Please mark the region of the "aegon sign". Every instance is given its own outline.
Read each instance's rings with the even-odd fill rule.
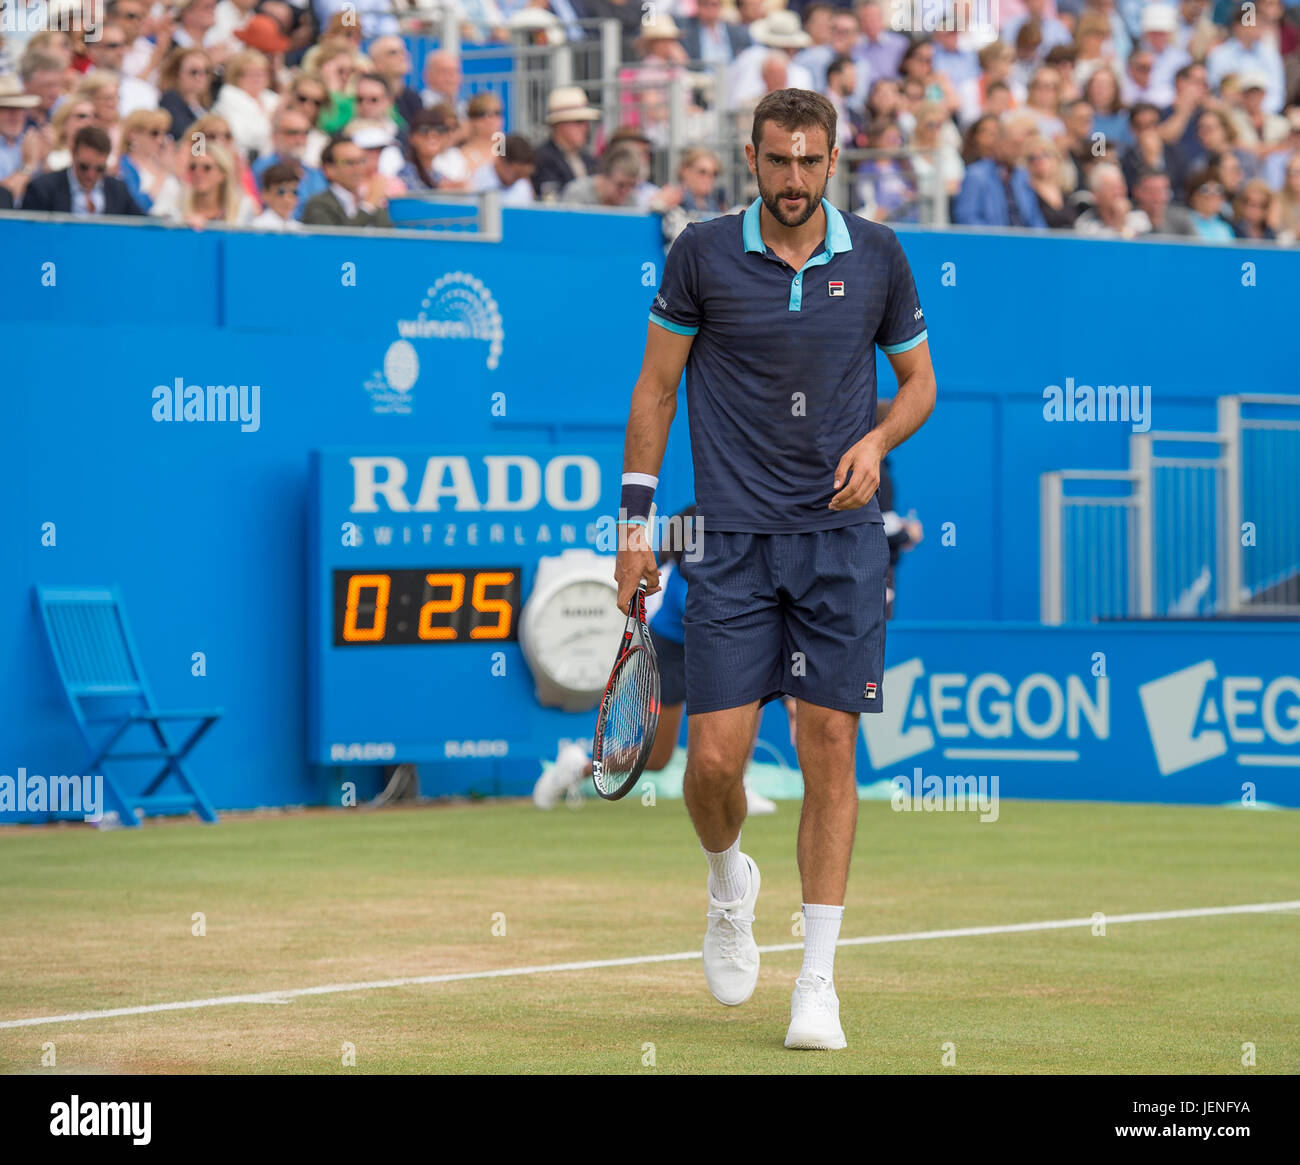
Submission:
[[[463,456],[431,456],[426,460],[413,501],[406,488],[410,475],[404,459],[388,456],[348,458],[353,471],[353,498],[350,510],[354,513],[379,513],[382,507],[394,513],[455,511],[460,512],[518,512],[536,509],[543,499],[553,511],[568,512],[593,510],[600,501],[601,475],[597,460],[584,454],[559,455],[547,461],[544,467],[534,458],[524,455],[483,455],[472,468],[471,459]]]
[[[1044,747],[1045,742],[1077,742],[1085,732],[1099,740],[1110,737],[1110,689],[1108,677],[1065,676],[1063,681],[1040,671],[1012,680],[998,673],[926,673],[922,659],[916,658],[887,669],[885,676],[885,706],[881,714],[861,717],[861,726],[873,768],[881,769],[929,751],[942,741],[945,755],[970,759],[1036,759],[1048,761],[1077,761],[1077,750]],[[1010,757],[1000,743],[1019,737],[1024,757]],[[950,747],[960,741],[961,749]]]

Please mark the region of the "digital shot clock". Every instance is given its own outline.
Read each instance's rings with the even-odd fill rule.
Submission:
[[[435,567],[415,569],[365,567],[333,571],[333,640],[334,646],[442,644],[516,640],[521,587],[522,565],[507,568]]]
[[[536,652],[550,683],[582,689],[605,682],[622,624],[614,609],[611,554],[600,552],[617,512],[622,450],[618,443],[548,444],[504,435],[496,444],[330,448],[312,454],[307,599],[308,687],[308,756],[315,765],[418,763],[422,793],[527,790],[561,741],[591,737],[593,697],[545,686],[525,656],[530,629],[524,610],[542,578],[565,582],[538,608]],[[577,561],[584,561],[583,578],[539,568],[544,563]]]

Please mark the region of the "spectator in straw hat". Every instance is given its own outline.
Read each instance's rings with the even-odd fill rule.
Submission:
[[[697,79],[685,68],[688,58],[681,42],[682,33],[671,16],[665,12],[656,12],[655,16],[644,23],[636,44],[638,62],[620,70],[620,119],[623,124],[641,128],[656,145],[667,145],[670,95],[669,84],[677,79],[687,82]],[[684,92],[685,114],[698,116],[700,109],[693,101],[693,93],[689,87]]]
[[[539,198],[553,200],[568,183],[595,173],[597,169],[596,159],[587,149],[591,123],[600,120],[600,112],[589,105],[584,91],[578,86],[565,86],[554,89],[548,97],[546,121],[551,128],[550,138],[537,149],[537,162],[532,178],[534,189]]]
[[[17,78],[9,75],[0,75],[0,181],[16,196],[21,197],[22,189],[47,151],[37,146],[42,140],[38,129],[24,129],[28,112],[40,103],[37,94],[25,93]],[[22,175],[16,181],[10,182],[11,176]]]
[[[764,63],[774,50],[788,57],[786,73],[786,87],[812,90],[816,88],[811,71],[792,62],[794,55],[812,44],[812,39],[803,29],[796,13],[781,8],[752,23],[749,30],[754,44],[737,56],[729,72],[728,110],[736,111],[757,100],[766,92],[763,77]]]

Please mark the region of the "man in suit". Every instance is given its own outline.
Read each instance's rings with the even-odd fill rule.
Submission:
[[[361,191],[366,175],[366,158],[363,150],[349,139],[336,135],[322,152],[321,161],[325,176],[329,183],[328,189],[310,199],[302,210],[301,221],[308,225],[362,228],[367,227],[391,227],[386,207],[375,208],[362,200]]]
[[[548,97],[547,123],[551,126],[551,137],[536,150],[536,167],[532,176],[532,183],[538,198],[554,200],[570,182],[595,175],[598,165],[595,158],[586,150],[591,123],[600,120],[600,112],[588,104],[585,92],[578,86],[565,86],[555,89]]]
[[[743,25],[722,21],[722,0],[697,0],[697,16],[682,19],[678,22],[682,30],[682,45],[689,59],[727,64],[752,43],[749,33]]]
[[[44,174],[30,181],[23,196],[22,209],[83,216],[96,215],[141,215],[142,211],[134,201],[124,183],[106,173],[111,144],[108,134],[98,126],[90,125],[78,130],[73,140],[71,165],[65,170]]]
[[[956,224],[1001,227],[1022,227],[1045,228],[1046,223],[1026,169],[1020,164],[1027,138],[1028,128],[1023,121],[1001,122],[992,157],[983,159],[967,167],[961,188],[954,201],[953,219]]]

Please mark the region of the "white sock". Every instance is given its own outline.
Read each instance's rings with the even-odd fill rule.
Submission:
[[[708,892],[715,901],[726,903],[736,902],[745,896],[749,885],[748,866],[739,853],[740,835],[727,850],[719,852],[704,851],[710,867],[710,876],[708,882]]]
[[[802,904],[805,930],[804,957],[800,977],[805,978],[817,975],[829,981],[833,980],[833,967],[835,951],[844,910],[843,906],[812,904]]]

